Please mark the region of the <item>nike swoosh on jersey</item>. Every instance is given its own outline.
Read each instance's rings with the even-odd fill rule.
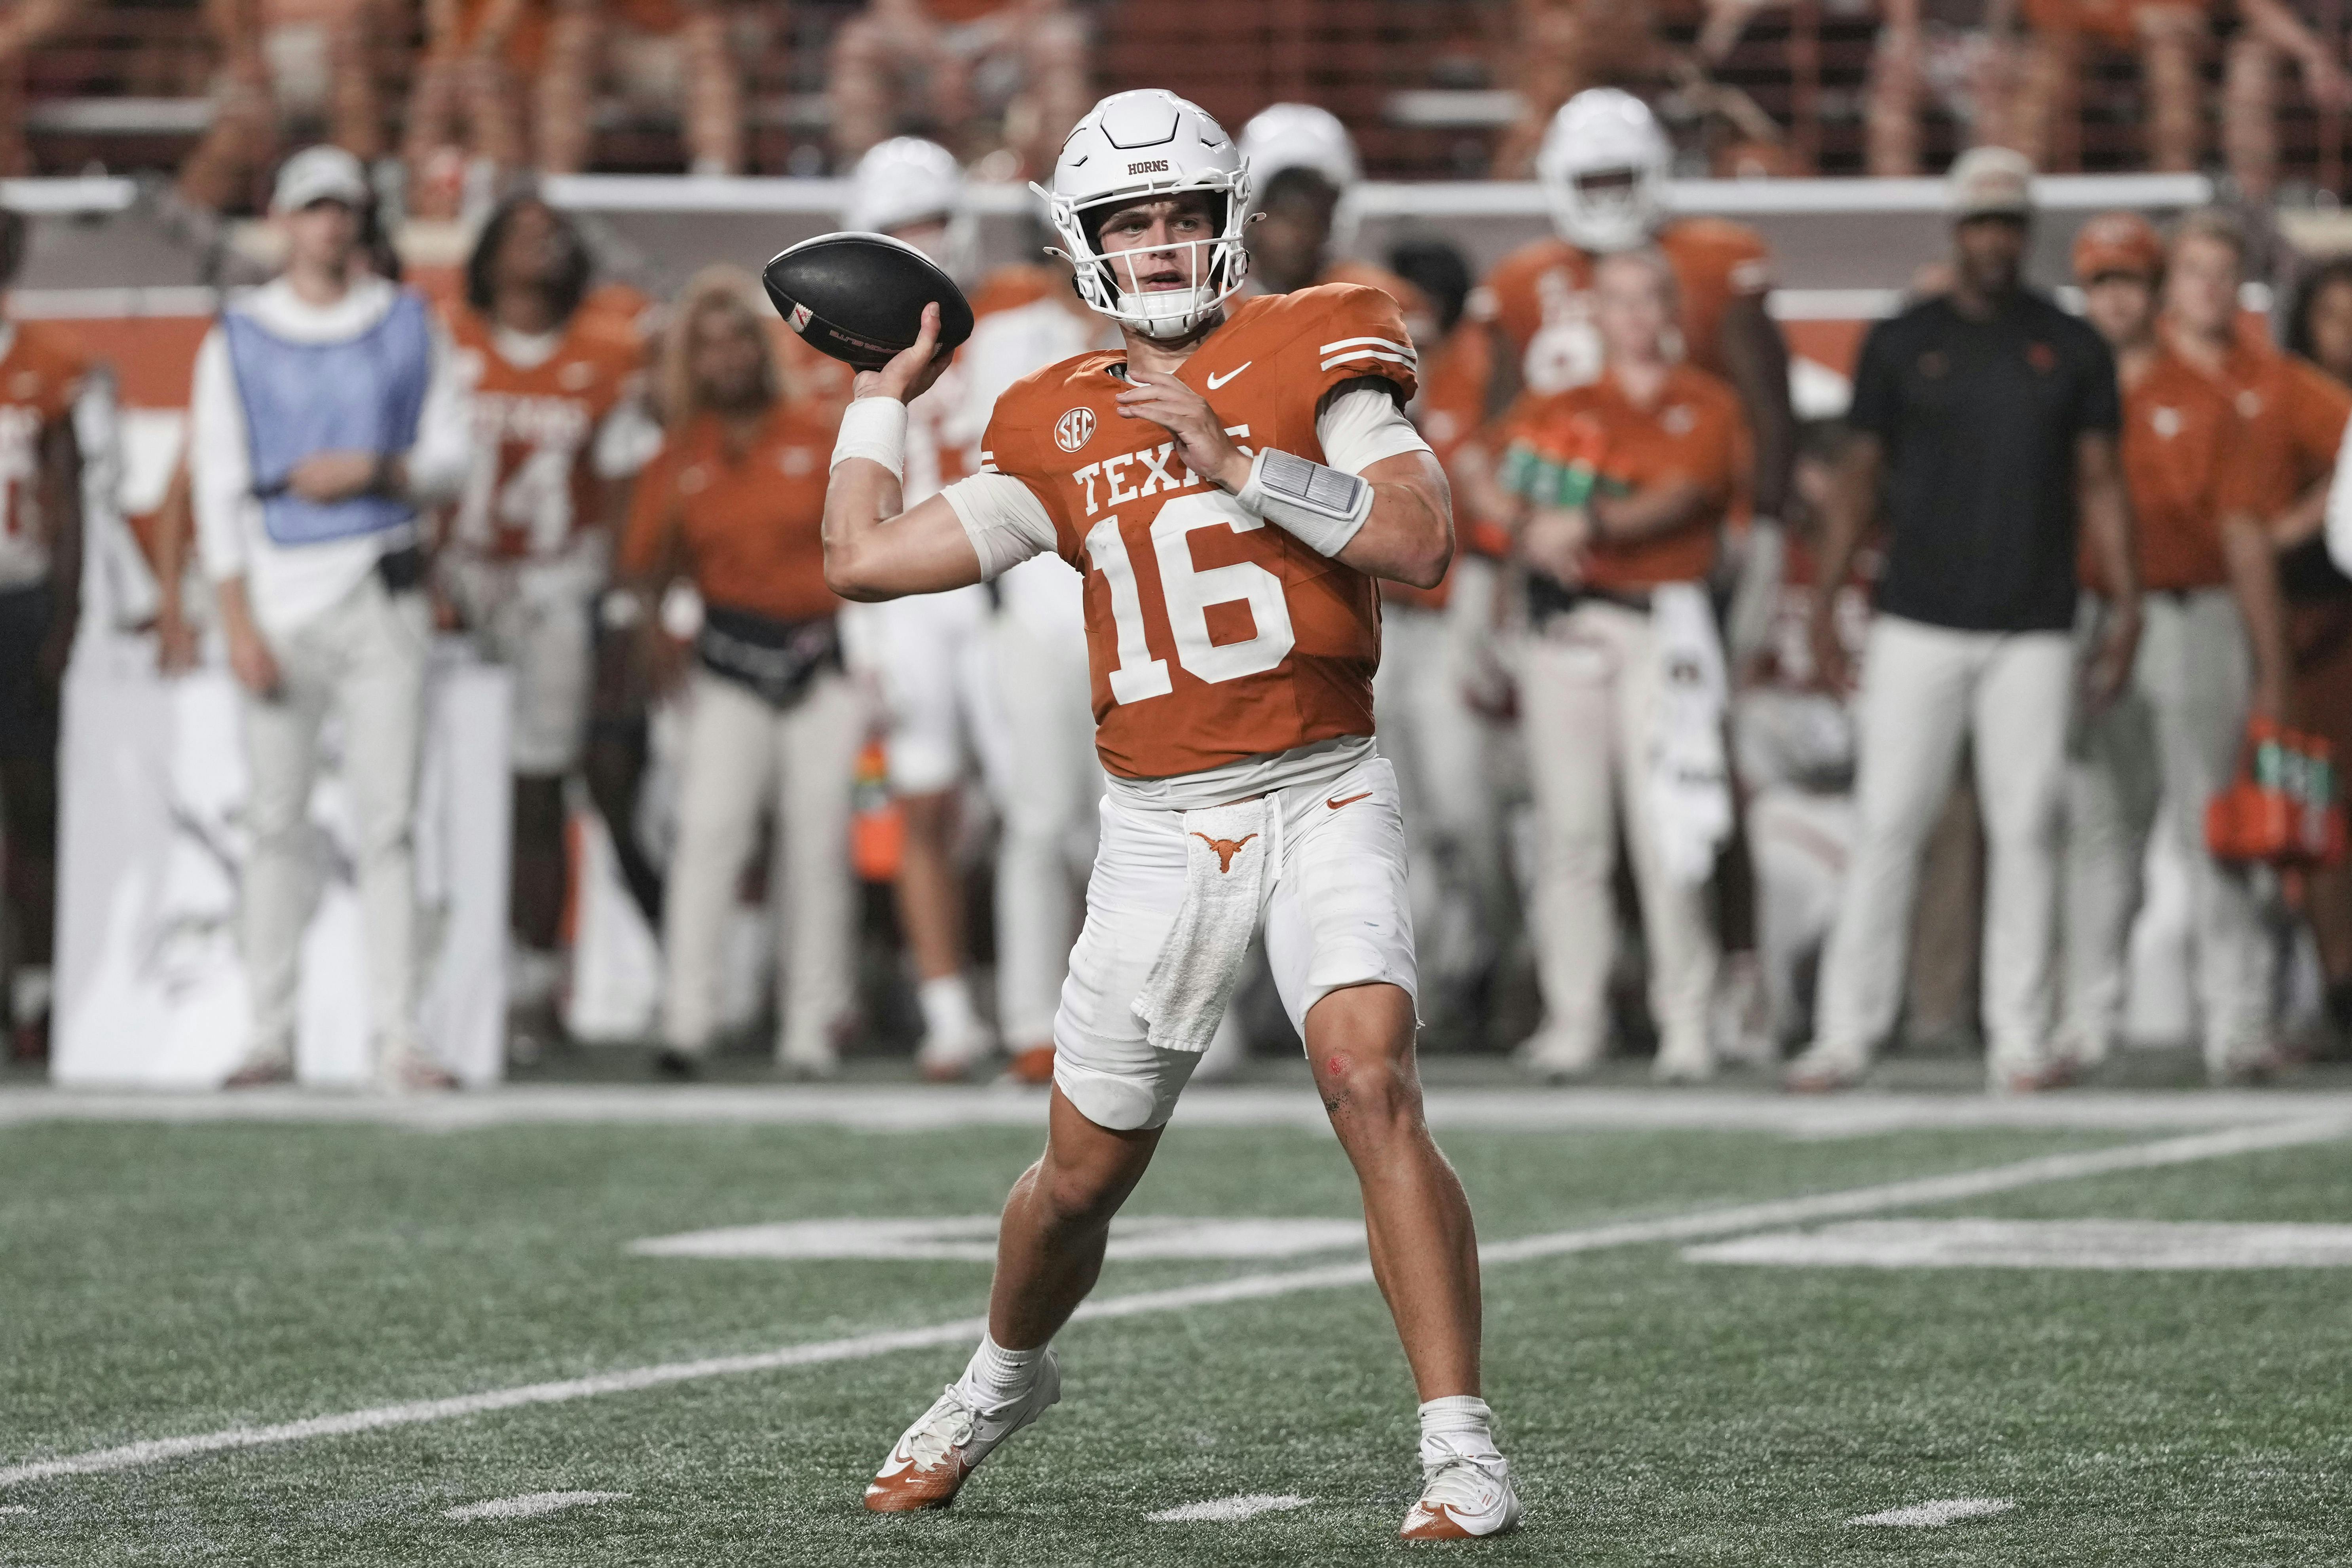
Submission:
[[[1253,365],[1255,360],[1245,363],[1241,366],[1222,374],[1212,373],[1206,378],[1207,390],[1216,391]]]
[[[1372,792],[1368,791],[1344,799],[1327,799],[1327,808],[1336,810],[1346,805],[1369,797]]]

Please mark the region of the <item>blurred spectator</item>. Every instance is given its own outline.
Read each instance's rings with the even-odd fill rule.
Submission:
[[[2137,53],[2141,68],[2147,166],[2160,171],[2193,171],[2200,163],[2205,110],[2200,66],[2212,47],[2211,0],[2021,0],[2026,30],[2013,114],[2012,143],[2041,169],[2065,169],[2079,165],[2080,88],[2091,51]],[[2224,160],[2247,202],[2266,202],[2275,183],[2277,160],[2275,76],[2282,57],[2296,60],[2314,103],[2340,108],[2347,102],[2347,79],[2322,42],[2283,0],[2240,0],[2240,30],[2230,46],[2221,110]]]
[[[2086,300],[2085,316],[2115,351],[2123,393],[2122,470],[2132,505],[2146,625],[2127,682],[2114,702],[2084,717],[2070,758],[2064,941],[2066,980],[2062,1048],[2076,1066],[2094,1067],[2109,1054],[2124,1012],[2126,949],[2149,838],[2161,811],[2189,872],[2196,964],[2195,989],[2209,1071],[2219,1081],[2257,1071],[2269,1058],[2274,962],[2251,868],[2221,864],[2206,847],[2205,808],[2234,778],[2251,716],[2285,721],[2290,681],[2273,545],[2261,522],[2242,504],[2253,449],[2228,389],[2173,350],[2176,342],[2229,344],[2235,339],[2241,257],[2235,245],[2192,228],[2180,235],[2168,259],[2152,227],[2136,214],[2097,217],[2077,234],[2073,264]],[[2084,626],[2096,626],[2105,583],[2095,562],[2085,562]]]
[[[1747,436],[1736,395],[1722,382],[1678,361],[1672,345],[1675,314],[1672,265],[1649,248],[1611,253],[1593,267],[1593,321],[1603,348],[1601,376],[1571,391],[1529,397],[1511,419],[1502,484],[1527,503],[1516,544],[1529,571],[1528,629],[1515,659],[1539,831],[1530,912],[1547,1016],[1524,1050],[1527,1066],[1548,1078],[1579,1077],[1597,1065],[1608,1044],[1607,987],[1616,931],[1611,883],[1621,817],[1642,907],[1653,1015],[1662,1034],[1654,1070],[1663,1081],[1700,1081],[1715,1070],[1708,1021],[1717,956],[1706,889],[1731,812],[1720,736],[1725,692],[1722,658],[1703,585],[1713,567],[1719,531],[1748,472]]]
[[[946,1081],[966,1077],[996,1050],[998,1043],[975,1002],[965,921],[964,867],[959,856],[963,785],[984,776],[998,731],[988,699],[990,590],[975,583],[961,589],[849,607],[842,613],[853,668],[874,678],[883,700],[884,739],[890,788],[903,813],[906,843],[895,888],[900,921],[915,968],[924,1029],[916,1058],[924,1076]],[[885,233],[915,247],[967,284],[974,264],[973,221],[964,205],[964,177],[952,154],[936,142],[901,136],[869,148],[854,171],[845,224],[851,229]],[[939,490],[961,455],[945,432],[961,399],[953,372],[910,405],[904,502],[910,507]]]
[[[2341,797],[2346,770],[2352,765],[2352,581],[2342,555],[2332,561],[2325,540],[2315,537],[2282,540],[2281,569],[2294,664],[2294,707],[2299,724],[2329,741]],[[2314,272],[2302,283],[2288,317],[2285,344],[2290,353],[2311,360],[2346,388],[2352,388],[2352,258],[2336,258]],[[2305,900],[2328,987],[2327,1006],[2337,1054],[2352,1049],[2352,868],[2339,867],[2305,874]],[[2346,532],[2340,519],[2331,521],[2331,531]],[[2338,494],[2330,507],[2343,509],[2345,498]]]
[[[1855,753],[1851,692],[1821,681],[1809,638],[1816,603],[1828,594],[1831,616],[1851,669],[1860,669],[1869,621],[1868,596],[1875,552],[1861,552],[1843,583],[1826,586],[1820,578],[1821,525],[1853,432],[1841,422],[1825,421],[1806,427],[1792,487],[1803,504],[1791,510],[1785,568],[1774,588],[1769,615],[1753,648],[1738,659],[1732,727],[1737,777],[1747,797],[1745,820],[1755,872],[1758,944],[1769,1039],[1775,1049],[1800,1041],[1811,1016],[1811,977],[1835,916],[1856,829],[1853,790]]]
[[[685,576],[701,600],[665,912],[662,1071],[693,1077],[712,1046],[719,1021],[720,966],[740,874],[772,807],[775,865],[768,882],[779,927],[779,1066],[803,1076],[829,1076],[854,1003],[854,886],[848,854],[852,767],[866,733],[866,707],[842,668],[835,599],[824,584],[821,525],[833,423],[785,397],[755,282],[731,268],[699,273],[677,300],[661,348],[660,377],[669,437],[638,481],[620,563],[649,634],[667,584]]]
[[[1551,133],[1555,114],[1573,98],[1593,88],[1636,85],[1662,74],[1667,58],[1655,31],[1655,16],[1651,0],[1513,0],[1514,26],[1500,77],[1517,87],[1524,102],[1517,121],[1507,131],[1497,145],[1491,171],[1496,178],[1526,178],[1529,164]]]
[[[26,58],[30,51],[47,42],[89,4],[89,0],[14,0],[5,16],[0,16],[0,177],[24,177],[35,172],[24,131],[26,110],[25,82]]]
[[[1058,0],[870,0],[866,11],[844,22],[835,33],[827,78],[835,157],[845,167],[903,128],[920,129],[943,140],[971,162],[1002,145],[1017,156],[1020,172],[1050,172],[1061,144],[1090,102],[1088,48],[1084,24]],[[992,132],[984,122],[992,106],[1001,113],[1001,132]]]
[[[425,48],[414,66],[402,153],[409,177],[407,210],[414,216],[445,220],[458,216],[468,183],[494,191],[499,175],[524,165],[523,84],[539,72],[546,41],[545,0],[425,0]]]
[[[514,772],[509,1010],[524,1041],[554,1037],[562,970],[559,945],[567,889],[565,781],[581,763],[589,712],[593,602],[609,577],[612,541],[627,514],[629,481],[660,438],[641,410],[643,342],[629,316],[584,308],[593,265],[578,229],[542,200],[527,195],[503,204],[486,223],[465,271],[465,302],[452,312],[452,335],[471,395],[473,441],[467,479],[448,519],[435,566],[441,588],[488,655],[516,673],[510,735]]]
[[[992,584],[1000,604],[989,634],[996,706],[1004,728],[1002,831],[995,885],[998,1020],[1015,1079],[1037,1084],[1052,1081],[1054,1017],[1083,910],[1082,889],[1098,838],[1097,807],[1106,784],[1094,742],[1095,723],[1083,620],[1083,579],[1057,556],[1048,553],[1005,570]],[[1061,264],[1056,287],[1027,304],[981,317],[949,380],[958,397],[943,434],[965,453],[968,471],[980,468],[980,446],[997,398],[1019,378],[1079,354],[1121,347],[1118,325],[1084,304]]]
[[[421,747],[429,618],[416,507],[446,499],[466,471],[468,416],[450,351],[423,299],[352,268],[367,182],[357,158],[339,147],[311,147],[279,170],[270,210],[289,238],[285,273],[226,310],[199,348],[193,395],[190,457],[200,554],[216,592],[232,669],[243,687],[252,845],[243,883],[245,939],[254,1035],[233,1087],[289,1080],[294,1071],[299,948],[310,909],[310,800],[328,713],[341,717],[343,774],[352,801],[377,1081],[390,1090],[455,1087],[415,1037],[415,889],[410,840]]]
[[[730,34],[734,14],[725,0],[547,0],[552,8],[535,103],[537,165],[545,174],[581,172],[590,161],[598,94],[609,79],[632,100],[677,110],[690,174],[739,174],[744,168],[744,85]],[[785,7],[766,7],[769,21],[781,26]]]
[[[385,153],[383,110],[377,85],[375,52],[386,23],[385,0],[205,0],[205,16],[219,53],[214,89],[214,115],[207,132],[182,166],[175,187],[182,201],[201,211],[215,213],[243,205],[256,177],[277,161],[281,122],[293,117],[324,118],[330,142],[368,164]]]
[[[81,517],[82,458],[72,416],[87,366],[76,343],[47,322],[13,322],[5,311],[5,293],[25,258],[30,225],[15,211],[0,208],[0,1022],[10,1035],[10,1055],[36,1060],[45,1056],[55,911],[59,694],[78,622],[82,558]]]
[[[2032,213],[2031,166],[2009,150],[1979,148],[1962,156],[1948,180],[1955,248],[1952,289],[1874,327],[1863,348],[1850,418],[1858,434],[1838,473],[1818,581],[1843,583],[1884,490],[1889,539],[1859,694],[1858,845],[1822,967],[1813,1046],[1790,1067],[1790,1088],[1822,1091],[1853,1085],[1895,1025],[1922,849],[1948,793],[1964,742],[1971,739],[1990,858],[1984,973],[1990,1081],[1996,1089],[2032,1091],[2064,1080],[2051,1054],[2057,882],[2065,742],[2074,703],[2077,534],[2083,532],[2111,589],[2112,607],[2088,680],[2095,706],[2111,699],[2130,669],[2140,615],[2127,503],[2117,468],[2118,399],[2113,356],[2095,331],[2021,282]],[[1832,597],[1815,600],[1812,645],[1822,678],[1843,686],[1848,666]]]

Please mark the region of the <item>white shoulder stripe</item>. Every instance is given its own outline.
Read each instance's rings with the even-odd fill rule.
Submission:
[[[1372,346],[1392,350],[1417,360],[1416,351],[1407,342],[1402,342],[1376,336],[1362,336],[1340,340],[1322,345],[1318,352],[1328,354],[1336,350],[1362,346]]]
[[[1380,361],[1400,364],[1411,369],[1418,369],[1412,357],[1370,349],[1356,349],[1327,358],[1321,362],[1320,369],[1328,370],[1345,363],[1356,361]]]

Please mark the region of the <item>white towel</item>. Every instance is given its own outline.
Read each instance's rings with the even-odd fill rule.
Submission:
[[[1711,873],[1717,850],[1729,835],[1733,815],[1722,732],[1727,691],[1723,653],[1707,600],[1696,584],[1675,584],[1654,589],[1652,597],[1652,626],[1658,666],[1656,699],[1649,727],[1648,790],[1661,863],[1670,878],[1686,887],[1705,881]]]
[[[1275,819],[1271,798],[1181,812],[1187,855],[1185,890],[1176,921],[1132,1006],[1153,1048],[1198,1052],[1207,1049],[1232,997],[1256,921]]]

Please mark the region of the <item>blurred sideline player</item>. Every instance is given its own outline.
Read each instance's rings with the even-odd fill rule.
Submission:
[[[1601,349],[1591,319],[1591,278],[1593,257],[1653,243],[1666,256],[1676,277],[1683,354],[1692,364],[1729,383],[1738,394],[1753,445],[1750,514],[1745,529],[1727,540],[1723,576],[1738,584],[1726,639],[1735,658],[1751,647],[1758,605],[1769,604],[1778,572],[1795,437],[1786,346],[1764,303],[1770,285],[1769,249],[1751,228],[1715,217],[1668,217],[1663,205],[1673,151],[1647,104],[1620,89],[1598,88],[1576,94],[1556,114],[1535,163],[1559,234],[1506,256],[1486,280],[1494,311],[1495,364],[1487,412],[1499,417],[1521,389],[1548,395],[1584,384],[1598,376]],[[1743,842],[1738,827],[1719,873],[1726,952],[1719,1005],[1740,1021],[1731,1034],[1753,1027],[1760,984],[1752,956],[1752,904]],[[1508,510],[1496,500],[1480,452],[1473,447],[1454,464],[1475,509],[1498,519]],[[1756,1041],[1726,1039],[1726,1047],[1748,1050]]]
[[[996,708],[1003,731],[999,799],[1003,826],[995,884],[998,1016],[1015,1079],[1043,1085],[1054,1076],[1053,1022],[1083,903],[1077,892],[1097,847],[1103,773],[1096,754],[1081,580],[1059,559],[1042,556],[1013,566],[993,580],[999,604],[990,637]],[[985,468],[984,437],[998,397],[1024,375],[1091,351],[1118,348],[1118,328],[1081,300],[1065,265],[1049,292],[1027,304],[982,315],[934,397],[952,389],[957,399],[944,429],[950,445],[964,453],[966,472]]]
[[[81,565],[81,454],[72,415],[88,367],[79,348],[54,325],[12,321],[0,310],[0,1022],[11,1037],[10,1054],[32,1059],[44,1057],[54,933],[59,694],[78,622]],[[0,291],[13,282],[29,239],[23,215],[0,208]]]
[[[552,1035],[562,973],[559,948],[568,886],[564,782],[581,764],[590,714],[593,604],[609,579],[615,535],[627,512],[630,480],[659,441],[639,405],[645,347],[633,320],[616,309],[585,308],[593,265],[577,228],[538,196],[510,198],[487,221],[466,268],[464,302],[449,314],[457,369],[471,389],[473,447],[465,486],[446,518],[436,567],[442,593],[488,658],[509,667],[515,676],[510,745],[514,778],[509,1003],[522,1049]]]
[[[906,840],[897,883],[898,910],[916,970],[924,1030],[916,1058],[924,1077],[945,1080],[964,1078],[996,1049],[996,1040],[975,1004],[970,978],[962,875],[957,860],[959,789],[998,740],[989,715],[988,629],[992,607],[988,590],[977,583],[951,591],[848,608],[843,618],[852,667],[872,673],[881,688],[889,784],[902,809]],[[849,229],[888,234],[917,247],[960,280],[971,277],[972,244],[961,170],[947,149],[919,138],[894,138],[869,149],[854,170],[845,223]],[[946,425],[958,398],[954,373],[911,407],[905,489],[911,501],[928,498],[951,475]]]
[[[1383,752],[1398,769],[1412,860],[1415,923],[1430,979],[1458,985],[1469,979],[1498,945],[1507,898],[1484,722],[1464,696],[1476,647],[1493,615],[1494,568],[1490,559],[1470,553],[1465,541],[1444,581],[1426,590],[1389,579],[1381,582],[1383,656],[1374,683]],[[1446,386],[1436,344],[1456,353],[1436,304],[1423,289],[1391,270],[1329,255],[1347,200],[1360,177],[1360,157],[1343,123],[1319,106],[1283,102],[1250,120],[1239,138],[1263,215],[1245,230],[1252,272],[1244,291],[1283,292],[1342,281],[1378,289],[1397,301],[1428,377],[1411,411],[1443,464],[1477,417],[1432,406]],[[1465,905],[1474,912],[1467,921],[1448,917]],[[1225,1037],[1202,1070],[1211,1071]],[[1484,398],[1482,376],[1470,395]]]
[[[847,597],[877,599],[976,583],[1048,551],[1084,571],[1099,749],[1110,779],[1086,921],[1062,994],[1046,1152],[1016,1184],[1002,1222],[988,1331],[965,1372],[900,1437],[865,1499],[878,1512],[944,1506],[996,1445],[1058,1400],[1060,1373],[1048,1343],[1096,1281],[1113,1215],[1139,1180],[1262,922],[1280,990],[1364,1199],[1373,1264],[1421,1391],[1424,1489],[1402,1527],[1407,1537],[1463,1538],[1511,1529],[1518,1510],[1479,1387],[1475,1236],[1459,1182],[1426,1132],[1414,1064],[1415,976],[1395,774],[1373,742],[1370,679],[1379,658],[1377,576],[1434,584],[1452,552],[1444,476],[1400,411],[1415,388],[1414,354],[1392,300],[1344,284],[1223,308],[1246,270],[1247,163],[1213,120],[1174,94],[1147,89],[1107,98],[1073,132],[1055,172],[1051,213],[1089,304],[1122,325],[1124,353],[1087,354],[1024,380],[1000,399],[985,440],[992,467],[902,512],[907,399],[939,374],[935,306],[915,347],[860,383],[836,448],[825,518],[827,579]]]

